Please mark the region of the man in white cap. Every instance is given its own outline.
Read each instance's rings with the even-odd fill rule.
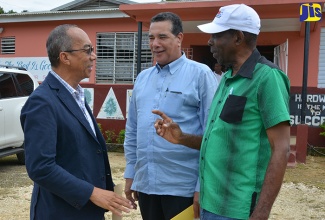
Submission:
[[[254,9],[243,4],[221,7],[213,22],[197,26],[201,31],[212,34],[208,42],[214,57],[220,64],[229,66],[229,70],[224,75],[211,105],[207,126],[203,137],[183,133],[180,127],[161,111],[153,111],[162,117],[162,120],[157,120],[155,126],[158,134],[171,142],[188,146],[188,147],[200,149],[200,178],[201,188],[200,192],[201,220],[258,219],[268,219],[273,204],[281,186],[287,163],[290,139],[289,110],[289,81],[287,77],[277,66],[259,54],[256,48],[257,36],[260,31],[260,18]],[[201,140],[201,145],[197,144]]]

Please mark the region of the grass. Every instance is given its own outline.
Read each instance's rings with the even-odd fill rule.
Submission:
[[[325,189],[325,157],[317,156],[307,156],[306,160],[306,164],[297,164],[296,167],[292,168],[287,168],[284,179],[284,182],[302,183],[308,186],[312,186],[316,187],[320,189]]]

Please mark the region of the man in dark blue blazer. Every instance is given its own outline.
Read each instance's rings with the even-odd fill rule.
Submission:
[[[122,211],[127,212],[133,208],[130,201],[114,193],[111,172],[105,142],[89,107],[85,101],[83,90],[79,84],[81,80],[90,76],[96,56],[88,35],[81,29],[74,25],[60,25],[51,32],[46,44],[48,54],[52,69],[46,78],[28,99],[21,112],[21,123],[24,131],[25,139],[26,169],[30,177],[34,182],[31,204],[30,220],[62,220],[66,219],[77,220],[103,220],[105,211],[109,210],[118,215],[122,215]]]

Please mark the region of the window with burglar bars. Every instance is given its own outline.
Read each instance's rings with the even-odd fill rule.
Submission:
[[[15,54],[15,37],[4,37],[2,38],[1,39],[1,54]]]
[[[137,49],[138,45],[137,41],[138,33],[97,33],[96,51],[97,55],[96,64],[96,83],[134,83],[136,76],[137,72]],[[149,42],[148,33],[143,33],[142,36],[141,64],[141,70],[145,69],[152,66],[152,55],[149,46]]]
[[[182,48],[182,50],[185,54],[188,59],[193,59],[193,48]]]

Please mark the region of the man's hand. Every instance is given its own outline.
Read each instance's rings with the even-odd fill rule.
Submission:
[[[167,116],[167,115],[162,112],[158,110],[154,110],[151,112],[158,115],[163,119],[157,119],[154,125],[155,129],[156,129],[156,133],[168,141],[175,144],[179,144],[179,140],[183,134],[178,124],[173,122],[173,120]]]
[[[94,189],[90,198],[91,201],[96,205],[102,208],[110,211],[114,214],[119,215],[117,216],[122,216],[122,212],[126,212],[129,213],[131,208],[132,210],[134,207],[130,201],[115,193],[114,192],[94,187]]]
[[[135,210],[137,207],[137,203],[136,205],[135,201],[138,201],[138,193],[135,191],[131,190],[131,186],[133,182],[133,179],[128,178],[126,179],[125,180],[125,187],[124,192],[126,196],[127,199],[131,201],[134,208]]]
[[[202,138],[202,136],[200,136],[189,134],[183,133],[181,129],[177,123],[176,123],[164,113],[158,110],[153,110],[152,113],[160,116],[163,119],[157,119],[154,125],[157,134],[173,144],[178,144],[183,145],[190,148],[198,150],[200,149]]]

